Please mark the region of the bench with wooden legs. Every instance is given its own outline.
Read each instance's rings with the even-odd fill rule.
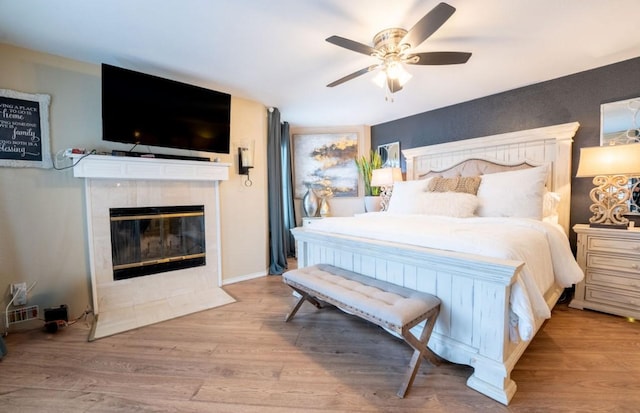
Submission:
[[[407,373],[397,394],[400,398],[404,397],[414,380],[423,357],[435,365],[439,364],[439,358],[429,350],[427,345],[440,309],[440,301],[437,297],[349,271],[329,265],[319,264],[289,271],[283,274],[283,281],[301,296],[285,319],[286,322],[290,321],[303,303],[307,301],[320,309],[324,303],[329,303],[349,313],[371,322],[402,337],[414,350]],[[425,321],[420,338],[411,333],[410,329]]]

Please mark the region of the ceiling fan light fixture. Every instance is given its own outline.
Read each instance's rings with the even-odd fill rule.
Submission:
[[[390,81],[395,81],[401,88],[413,77],[405,68],[402,62],[398,57],[394,59],[388,59],[382,68],[372,79],[373,83],[382,88],[389,85]]]
[[[400,86],[404,86],[412,77],[412,75],[403,68],[401,67],[402,70],[399,73],[397,77],[398,83],[399,81]]]
[[[404,69],[400,63],[396,60],[393,60],[386,64],[386,71],[387,75],[390,79],[394,79],[394,80],[399,78],[404,70]]]
[[[372,82],[381,88],[384,88],[387,83],[387,75],[384,70],[380,70],[372,79]]]
[[[395,59],[387,64],[385,69],[387,77],[393,80],[397,80],[402,87],[411,79],[412,75],[408,73],[399,59]]]

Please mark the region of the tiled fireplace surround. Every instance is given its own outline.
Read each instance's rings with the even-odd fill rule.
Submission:
[[[96,319],[89,340],[95,339],[229,303],[235,301],[221,289],[219,194],[218,181],[228,179],[228,164],[207,162],[138,158],[129,158],[92,155],[81,160],[74,169],[74,177],[85,178],[85,193],[93,303]],[[123,280],[114,281],[112,266],[109,208],[121,207],[170,206],[177,205],[205,205],[206,265]]]

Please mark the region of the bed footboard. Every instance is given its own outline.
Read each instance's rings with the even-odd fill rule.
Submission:
[[[503,260],[395,243],[334,234],[323,233],[307,228],[295,228],[293,232],[298,245],[298,266],[303,267],[323,263],[332,265],[437,296],[441,301],[441,310],[429,343],[429,348],[441,357],[455,363],[468,365],[474,368],[474,372],[467,382],[468,386],[506,405],[514,395],[517,386],[510,376],[516,363],[526,348],[528,342],[512,343],[509,338],[509,300],[512,285],[523,265],[520,261]]]

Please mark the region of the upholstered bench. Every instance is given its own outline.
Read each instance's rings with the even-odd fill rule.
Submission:
[[[283,281],[301,296],[285,319],[286,323],[292,319],[305,300],[319,308],[323,307],[323,302],[331,304],[349,313],[369,321],[402,337],[414,350],[410,365],[397,395],[403,398],[414,380],[423,357],[435,365],[439,364],[438,358],[428,349],[427,345],[440,308],[440,301],[437,297],[325,264],[320,264],[289,271],[283,274]],[[426,320],[426,322],[419,339],[411,333],[409,329]]]

